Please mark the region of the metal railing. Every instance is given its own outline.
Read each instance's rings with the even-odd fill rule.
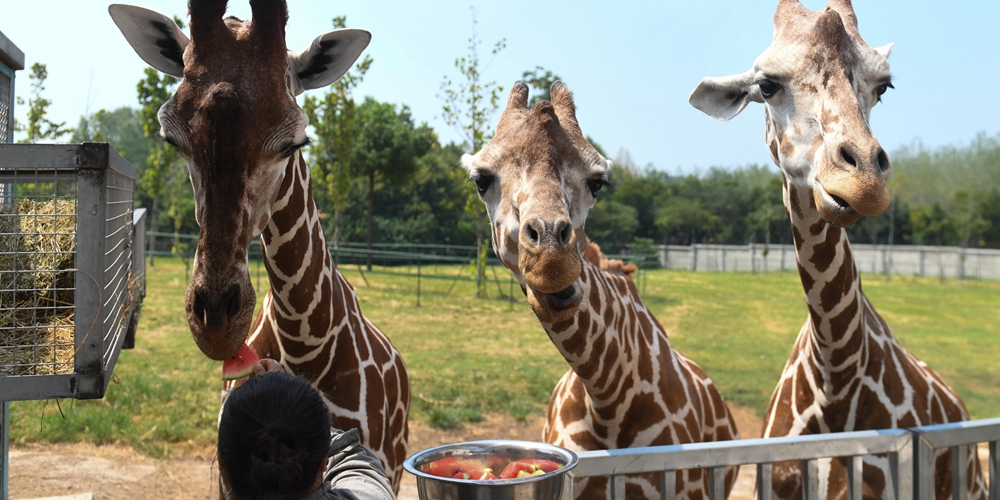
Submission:
[[[773,463],[794,460],[803,461],[803,500],[819,500],[818,459],[848,456],[848,500],[861,500],[861,469],[863,456],[886,453],[889,457],[892,489],[896,499],[908,499],[912,497],[912,439],[907,430],[881,430],[805,436],[715,442],[586,452],[578,453],[580,462],[573,471],[573,477],[612,476],[613,499],[625,499],[626,474],[660,472],[662,498],[671,500],[675,497],[676,471],[699,468],[708,468],[711,500],[725,499],[724,476],[725,467],[753,464],[757,466],[757,499],[765,500],[771,499],[771,472]]]
[[[1000,487],[995,479],[999,470],[998,443],[1000,439],[1000,418],[905,429],[878,430],[791,437],[698,443],[691,444],[579,452],[579,463],[572,472],[574,477],[611,476],[612,499],[625,499],[626,474],[660,473],[661,499],[670,500],[675,498],[676,472],[688,469],[708,468],[711,500],[725,499],[725,467],[755,464],[757,473],[756,498],[762,500],[772,499],[772,465],[777,462],[802,461],[803,483],[802,500],[819,500],[818,459],[847,458],[847,500],[862,500],[862,458],[867,455],[887,454],[890,473],[888,490],[896,500],[932,500],[934,496],[934,454],[937,449],[952,448],[952,469],[958,471],[953,486],[953,500],[966,500],[968,475],[966,464],[968,444],[989,443],[989,500],[997,500]]]
[[[952,483],[952,500],[967,500],[968,496],[968,473],[967,464],[969,445],[986,442],[990,444],[988,461],[990,482],[988,500],[1000,500],[1000,486],[996,480],[1000,462],[998,455],[998,440],[1000,440],[1000,419],[987,420],[971,421],[922,427],[913,429],[915,477],[915,498],[921,500],[933,500],[935,496],[933,468],[934,469],[936,451],[946,448],[951,449]]]

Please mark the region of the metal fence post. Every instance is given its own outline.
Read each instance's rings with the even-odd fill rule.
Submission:
[[[416,306],[419,307],[421,306],[420,300],[421,290],[421,257],[419,253],[417,256],[417,302]]]
[[[15,71],[24,70],[25,54],[5,36],[0,32],[0,108],[6,111],[4,114],[6,119],[0,123],[0,143],[6,143],[13,142],[15,91]],[[1,401],[0,406],[0,500],[7,500],[9,496],[9,407],[8,401]],[[13,184],[6,184],[0,183],[0,204],[11,203],[13,199]]]
[[[934,484],[935,450],[927,440],[918,432],[913,432],[913,451],[914,457],[913,461],[914,471],[914,496],[915,500],[935,500]]]
[[[990,484],[989,485],[989,500],[1000,500],[1000,478],[998,478],[998,474],[1000,474],[1000,456],[998,456],[998,441],[991,441],[989,444],[989,456],[988,460]]]
[[[0,428],[0,499],[5,500],[9,499],[9,402],[3,401],[0,405],[0,420],[2,420],[2,428]]]

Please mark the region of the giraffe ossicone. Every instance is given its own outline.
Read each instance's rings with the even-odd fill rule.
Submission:
[[[968,414],[959,396],[931,369],[902,347],[864,294],[844,228],[865,216],[880,215],[890,204],[887,179],[891,163],[869,126],[870,111],[892,85],[887,58],[893,44],[873,49],[860,36],[856,14],[849,0],[831,0],[823,10],[813,12],[794,0],[780,0],[774,19],[774,36],[771,46],[755,60],[752,70],[728,77],[704,79],[690,95],[691,105],[720,120],[732,119],[750,102],[764,103],[766,139],[772,158],[783,172],[783,201],[792,226],[797,261],[809,313],[772,396],[765,420],[764,437],[771,437],[907,427],[968,420]],[[886,456],[865,456],[861,473],[864,498],[891,498],[891,466]],[[849,485],[845,459],[821,460],[817,479],[821,498],[845,498]],[[799,463],[775,463],[772,480],[775,495],[784,499],[798,498],[802,492],[802,472]],[[936,456],[935,487],[937,500],[950,499],[952,477],[950,451],[942,450]],[[987,491],[974,447],[968,452],[969,498],[984,500]]]
[[[572,93],[559,81],[551,86],[551,99],[527,108],[528,87],[522,82],[515,83],[492,140],[474,155],[465,155],[461,160],[477,187],[491,220],[493,249],[518,280],[544,330],[571,367],[552,393],[542,440],[578,451],[738,439],[737,427],[717,388],[699,366],[672,348],[664,330],[640,298],[631,277],[636,267],[604,259],[596,245],[589,242],[584,231],[584,222],[602,187],[607,185],[611,164],[589,144],[578,125]],[[677,498],[708,498],[708,471],[692,470],[677,472]],[[660,498],[659,474],[628,476],[626,498]],[[579,478],[574,489],[577,498],[610,498],[612,484],[605,478]],[[726,493],[730,491],[738,473],[735,467],[726,470]]]
[[[289,52],[284,41],[288,11],[284,0],[251,0],[252,19],[245,21],[225,16],[227,0],[190,0],[190,39],[166,16],[137,6],[111,5],[108,11],[136,53],[154,68],[181,79],[173,96],[159,109],[160,137],[175,147],[189,167],[200,231],[185,308],[194,341],[205,355],[218,361],[230,358],[247,341],[264,357],[276,358],[286,370],[309,380],[324,394],[334,427],[360,430],[363,444],[380,458],[397,492],[408,440],[409,379],[402,358],[386,336],[362,315],[355,292],[333,264],[312,195],[309,169],[299,149],[307,144],[308,119],[294,99],[301,92],[331,84],[346,72],[371,41],[371,33],[358,29],[340,29],[320,35],[303,52]],[[251,322],[256,299],[248,271],[248,247],[259,234],[270,286],[259,315]]]

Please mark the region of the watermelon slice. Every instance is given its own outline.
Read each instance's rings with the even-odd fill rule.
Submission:
[[[222,380],[236,380],[253,374],[253,368],[255,364],[259,362],[259,357],[254,348],[250,345],[244,344],[233,358],[224,361],[222,371]]]
[[[520,459],[519,462],[534,465],[537,469],[541,470],[545,473],[552,472],[561,468],[562,466],[555,462],[549,460],[541,459]]]
[[[523,477],[526,475],[530,475],[539,469],[534,465],[516,461],[511,463],[501,472],[500,479],[511,479]],[[521,475],[522,471],[526,474]]]

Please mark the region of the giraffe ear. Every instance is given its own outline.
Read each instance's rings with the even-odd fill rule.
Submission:
[[[758,89],[754,83],[754,72],[752,69],[744,73],[726,77],[708,77],[702,80],[689,97],[689,103],[696,108],[713,117],[722,121],[726,121],[738,115],[750,101],[763,102]]]
[[[889,43],[889,44],[873,49],[878,53],[887,59],[889,56],[894,46],[894,43]]]
[[[182,32],[171,18],[157,12],[136,6],[112,3],[109,7],[109,14],[135,52],[150,66],[166,74],[179,78],[183,78],[183,55],[188,43],[188,37]]]
[[[347,72],[369,44],[372,37],[371,33],[362,29],[338,29],[324,34],[314,39],[308,48],[301,52],[289,54],[289,69],[293,78],[293,92],[296,96],[306,90],[325,87],[335,82]]]
[[[474,155],[464,154],[461,158],[461,163],[462,167],[471,173],[471,172],[475,170],[478,160],[478,154]]]

